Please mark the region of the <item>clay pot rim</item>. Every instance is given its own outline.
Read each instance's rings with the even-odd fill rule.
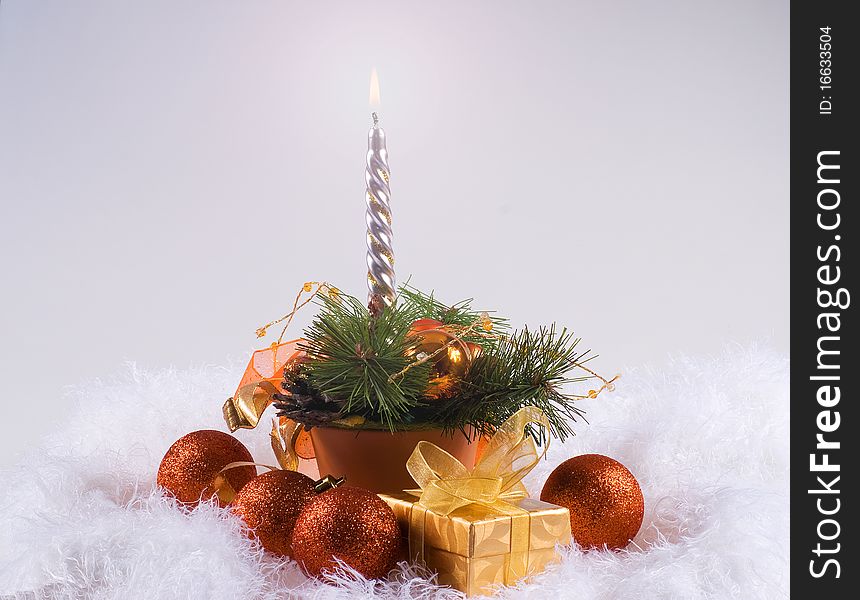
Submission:
[[[393,431],[381,423],[374,423],[370,426],[364,424],[359,426],[341,425],[331,423],[324,425],[315,425],[311,427],[305,427],[305,431],[310,433],[315,429],[334,429],[342,431],[367,432],[388,433],[392,435],[407,433],[437,431],[448,437],[453,437],[459,434],[473,441],[478,437],[471,438],[464,432],[458,429],[450,430],[446,432],[443,427],[436,424],[428,423],[420,423],[407,427],[399,427]]]

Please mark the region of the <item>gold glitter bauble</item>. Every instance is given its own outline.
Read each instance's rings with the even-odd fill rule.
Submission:
[[[642,523],[644,512],[644,499],[638,483],[630,471],[616,460],[599,454],[588,454],[571,458],[563,462],[550,474],[541,492],[540,499],[569,509],[573,539],[584,548],[594,547],[601,548],[605,545],[612,550],[625,547],[638,531]]]
[[[391,508],[374,493],[360,488],[346,486],[336,488],[318,495],[307,504],[296,522],[293,537],[294,558],[303,566],[307,573],[316,576],[337,566],[336,557],[366,577],[372,579],[382,578],[393,568],[399,547],[401,535],[397,521]]]
[[[461,341],[457,340],[430,359],[431,370],[428,388],[425,392],[425,396],[436,399],[453,396],[460,381],[466,373],[471,363],[472,356],[469,347]],[[419,341],[408,353],[417,360],[421,359],[432,354],[456,338],[451,334],[441,329],[416,329],[413,324],[413,331]]]
[[[220,505],[225,506],[242,487],[256,476],[256,468],[252,466],[235,467],[220,473],[223,468],[233,462],[254,462],[251,454],[241,442],[232,436],[222,432],[213,430],[203,430],[190,433],[177,440],[169,449],[162,460],[158,470],[157,483],[182,502],[194,507],[200,501],[216,496]]]
[[[315,483],[312,479],[295,471],[277,470],[261,474],[245,485],[232,504],[232,510],[244,520],[253,534],[267,551],[284,556],[292,556],[291,545],[293,530],[297,519],[307,502],[316,496]]]

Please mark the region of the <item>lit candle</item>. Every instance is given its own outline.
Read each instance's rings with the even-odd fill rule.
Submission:
[[[389,305],[393,303],[395,296],[395,278],[392,239],[388,156],[384,130],[379,127],[378,113],[372,112],[373,124],[368,135],[368,148],[366,160],[366,188],[367,256],[369,301],[373,303],[375,296],[381,297],[384,302]],[[379,103],[379,83],[375,68],[371,74],[370,105],[376,107]]]

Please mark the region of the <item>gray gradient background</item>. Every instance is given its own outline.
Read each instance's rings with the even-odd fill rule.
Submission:
[[[382,118],[389,140],[398,275],[451,300],[474,295],[478,306],[503,310],[517,324],[557,321],[571,325],[602,355],[597,365],[611,373],[636,364],[663,364],[671,353],[716,354],[727,344],[764,339],[787,354],[789,326],[788,99],[788,1],[389,2],[42,2],[3,0],[0,8],[0,240],[3,424],[0,463],[5,463],[71,410],[61,395],[66,386],[119,372],[127,359],[148,367],[238,363],[255,344],[254,328],[286,311],[303,280],[324,278],[353,293],[364,294],[363,165],[368,124],[367,89],[371,66],[378,67],[382,84]]]

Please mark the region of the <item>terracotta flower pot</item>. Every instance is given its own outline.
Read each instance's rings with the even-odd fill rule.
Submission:
[[[320,475],[346,476],[346,484],[367,489],[376,493],[412,489],[417,486],[406,469],[406,462],[418,442],[422,440],[432,442],[447,451],[469,468],[473,467],[478,443],[472,443],[459,431],[447,436],[439,429],[392,432],[377,430],[360,430],[329,427],[314,427],[310,431]]]

